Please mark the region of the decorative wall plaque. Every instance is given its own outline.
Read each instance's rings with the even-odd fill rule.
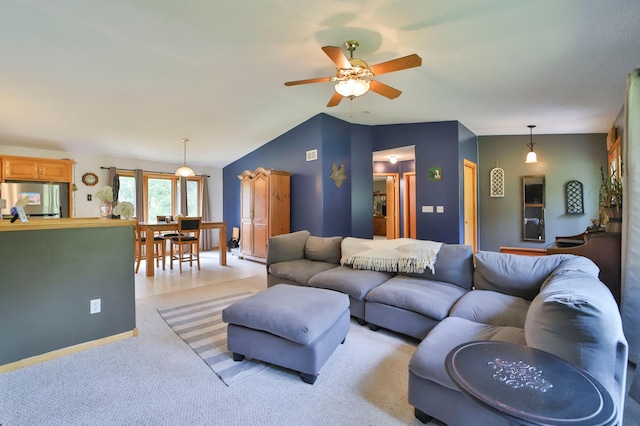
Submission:
[[[566,209],[566,214],[584,214],[583,191],[583,186],[581,182],[573,180],[575,181],[568,181],[565,187]]]
[[[504,197],[504,169],[497,167],[490,170],[490,197]]]
[[[345,171],[345,167],[343,163],[340,167],[338,167],[334,162],[332,165],[332,172],[330,176],[331,179],[334,180],[336,187],[340,187],[342,184],[347,178]]]

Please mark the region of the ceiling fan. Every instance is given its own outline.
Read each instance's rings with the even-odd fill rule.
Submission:
[[[326,107],[332,107],[338,105],[344,96],[351,99],[364,94],[370,90],[390,99],[396,99],[402,92],[392,87],[371,79],[375,76],[410,68],[421,66],[422,60],[418,55],[414,54],[370,66],[363,60],[353,57],[353,53],[360,44],[355,40],[349,40],[344,43],[351,56],[348,59],[339,46],[325,46],[321,48],[337,66],[336,76],[285,82],[285,86],[291,86],[312,83],[335,81],[335,92]]]

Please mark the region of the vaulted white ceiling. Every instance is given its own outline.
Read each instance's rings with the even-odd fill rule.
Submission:
[[[0,0],[0,144],[137,158],[174,163],[182,162],[182,137],[189,137],[188,160],[193,165],[222,167],[321,112],[353,123],[380,124],[458,120],[478,135],[528,134],[527,124],[536,124],[535,134],[606,133],[623,106],[626,75],[640,64],[640,1],[636,0],[321,0],[180,0]],[[375,79],[404,92],[393,101],[372,92],[329,109],[326,105],[334,91],[331,82],[285,87],[286,81],[335,75],[335,67],[320,47],[327,45],[340,46],[351,38],[361,42],[355,55],[372,65],[416,52],[424,60],[421,67],[382,75]]]

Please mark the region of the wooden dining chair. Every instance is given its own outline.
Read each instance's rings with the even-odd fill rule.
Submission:
[[[145,258],[143,254],[143,250],[146,245],[146,235],[142,231],[138,221],[135,219],[134,236],[134,253],[136,265],[135,272],[136,274],[138,271],[140,266],[141,260]],[[165,270],[166,246],[166,241],[164,237],[160,236],[154,236],[154,240],[153,245],[154,249],[154,253],[153,257],[156,261],[156,266],[160,266],[160,260],[162,260],[162,269]],[[147,268],[152,266],[147,265]]]
[[[178,235],[169,239],[170,243],[170,253],[171,255],[170,268],[173,269],[173,259],[178,260],[180,269],[182,273],[182,263],[188,261],[192,268],[194,258],[197,262],[198,270],[200,269],[199,244],[201,217],[178,217]],[[185,255],[185,246],[189,246],[189,252]]]

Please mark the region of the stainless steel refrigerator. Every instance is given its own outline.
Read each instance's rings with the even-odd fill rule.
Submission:
[[[2,209],[2,214],[6,219],[10,214],[10,209],[15,206],[16,202],[23,198],[29,198],[25,210],[26,214],[31,217],[56,218],[64,218],[69,217],[69,185],[65,183],[12,182],[9,182],[0,184],[0,198],[6,200],[6,207]]]

